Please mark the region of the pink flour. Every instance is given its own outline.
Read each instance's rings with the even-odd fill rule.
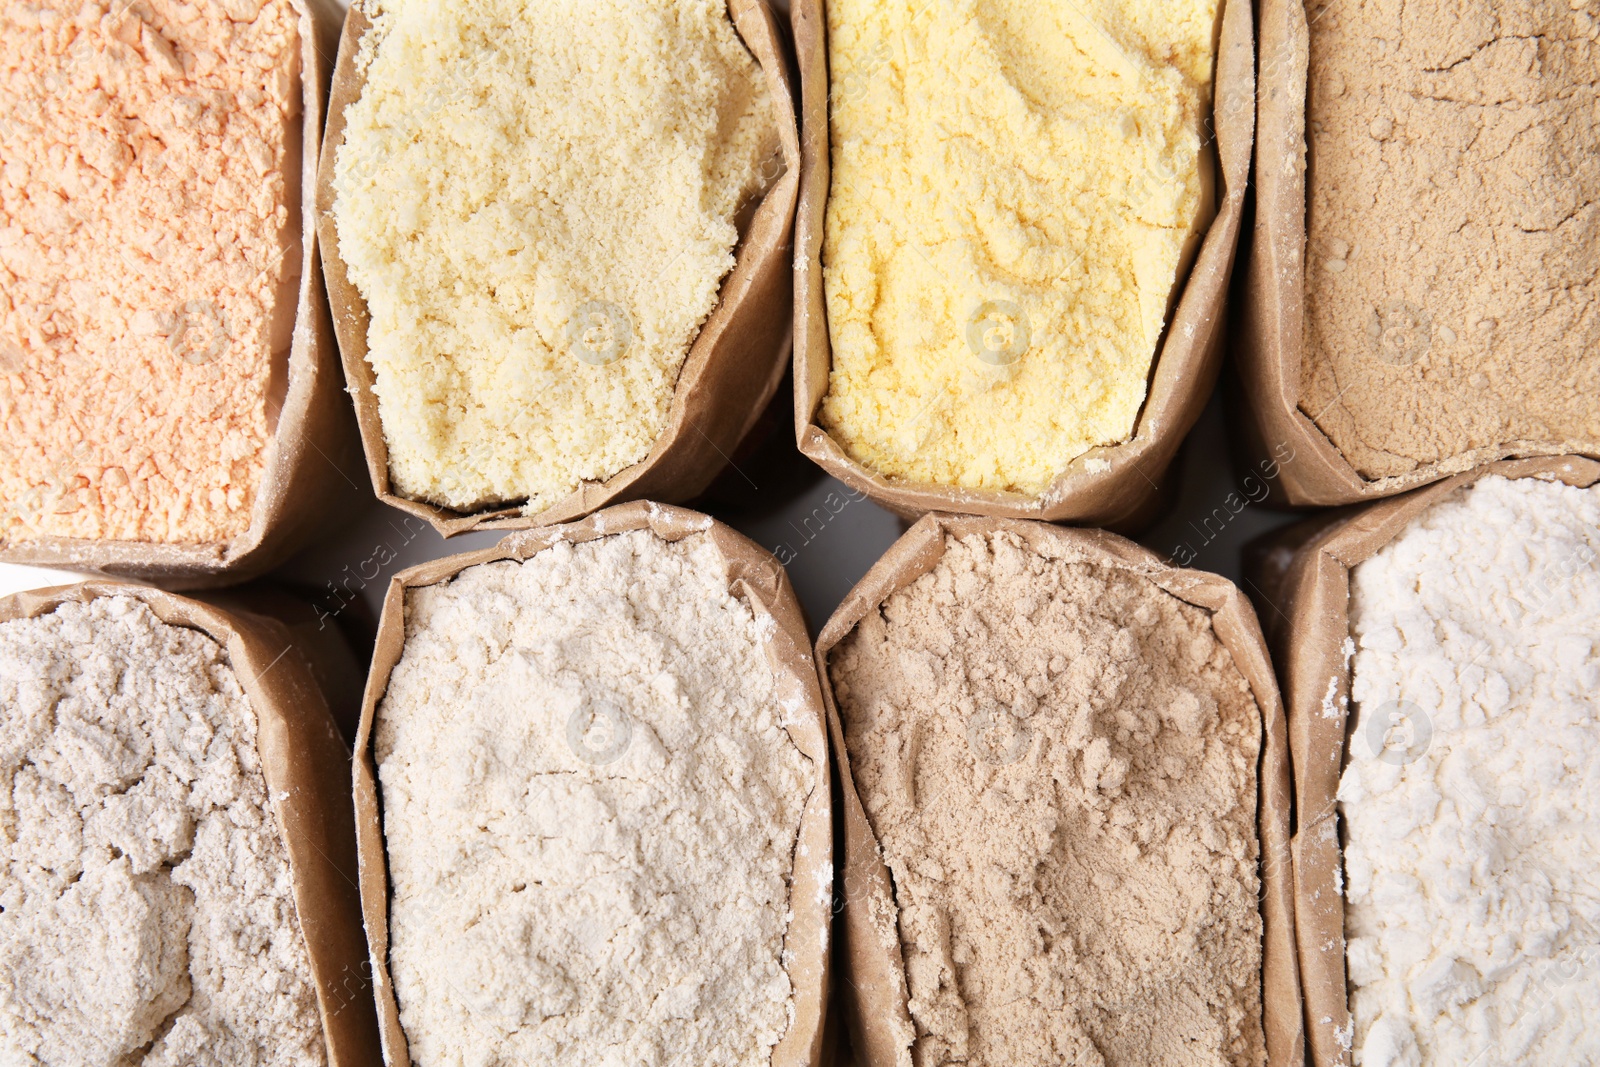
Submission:
[[[0,544],[52,536],[178,543],[225,541],[247,530],[270,441],[292,327],[299,272],[299,18],[290,0],[0,2],[0,416]]]

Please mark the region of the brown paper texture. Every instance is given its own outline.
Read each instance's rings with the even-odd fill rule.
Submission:
[[[359,465],[358,448],[336,364],[322,274],[316,252],[315,191],[328,67],[340,15],[331,0],[292,0],[300,15],[303,108],[298,175],[301,259],[290,347],[272,356],[282,364],[273,376],[283,382],[274,435],[267,448],[265,468],[247,532],[230,542],[183,544],[50,537],[34,541],[0,544],[0,561],[159,581],[172,588],[200,588],[224,585],[256,577],[283,561],[329,526],[338,494],[347,491]]]
[[[109,581],[92,581],[76,585],[21,593],[0,600],[0,622],[49,614],[64,602],[86,603],[107,596],[128,596],[145,602],[162,622],[197,630],[221,644],[257,718],[257,750],[291,868],[296,909],[310,958],[330,1067],[376,1067],[381,1062],[377,1026],[371,1006],[371,985],[361,930],[353,812],[346,786],[351,761],[304,655],[275,620],[242,611],[229,611],[149,587]]]
[[[1338,887],[1343,865],[1335,796],[1345,764],[1351,669],[1343,646],[1349,637],[1350,570],[1392,541],[1426,509],[1486,475],[1554,480],[1585,488],[1600,481],[1600,463],[1581,457],[1553,457],[1499,462],[1341,516],[1323,518],[1289,529],[1285,541],[1262,552],[1265,573],[1263,614],[1276,617],[1273,646],[1283,686],[1294,775],[1296,823],[1292,842],[1295,931],[1300,969],[1305,988],[1305,1023],[1312,1062],[1321,1067],[1348,1067],[1351,1052],[1338,1041],[1336,1029],[1351,1035],[1345,975],[1344,901]],[[1293,553],[1287,562],[1271,559],[1274,547]]]
[[[354,786],[362,902],[370,954],[376,976],[377,1004],[387,1067],[409,1067],[411,1061],[388,968],[388,920],[389,888],[373,742],[374,719],[405,642],[406,591],[445,582],[469,567],[502,560],[525,561],[559,542],[576,544],[644,528],[669,543],[695,533],[707,533],[727,562],[730,591],[747,602],[757,616],[774,622],[767,648],[779,699],[808,710],[807,722],[790,729],[792,739],[816,769],[815,785],[803,809],[791,880],[790,919],[784,950],[794,994],[794,1016],[787,1034],[772,1051],[772,1067],[817,1067],[821,1063],[824,1015],[829,993],[829,943],[833,857],[833,825],[828,748],[823,706],[803,615],[787,576],[774,557],[729,527],[688,509],[641,501],[611,507],[572,524],[537,528],[508,536],[492,548],[441,559],[402,571],[392,578],[387,591],[355,747]]]
[[[321,170],[317,178],[317,223],[334,325],[374,489],[380,500],[428,521],[445,538],[474,530],[516,530],[571,521],[613,503],[646,498],[687,502],[711,484],[767,405],[787,369],[792,313],[788,253],[799,180],[800,152],[790,79],[778,26],[765,0],[728,0],[728,11],[740,36],[766,76],[776,112],[784,168],[741,231],[735,266],[723,281],[719,301],[691,347],[677,383],[666,426],[645,458],[601,483],[585,483],[567,497],[532,516],[524,516],[519,505],[499,505],[468,514],[400,496],[393,490],[375,390],[375,374],[367,359],[369,312],[341,257],[334,215],[334,165],[345,136],[345,109],[360,98],[365,74],[354,64],[360,42],[370,23],[363,0],[354,0],[346,17],[334,74]]]
[[[833,648],[888,597],[933,569],[946,550],[946,538],[1007,531],[1039,549],[1047,545],[1066,556],[1137,572],[1177,598],[1210,612],[1215,631],[1246,678],[1263,719],[1262,751],[1258,767],[1263,931],[1263,1021],[1270,1067],[1298,1067],[1304,1060],[1300,989],[1293,942],[1293,902],[1289,880],[1290,768],[1282,706],[1264,640],[1249,602],[1226,578],[1164,565],[1155,554],[1104,531],[1068,529],[1036,522],[931,514],[918,521],[855,586],[825,626],[817,643],[816,656],[842,790],[843,843],[839,877],[844,903],[839,932],[840,1000],[858,1062],[865,1067],[900,1067],[911,1062],[909,1049],[914,1030],[907,1006],[907,989],[892,889],[878,843],[853,784],[840,716],[828,674],[828,657]]]
[[[1272,495],[1280,502],[1295,505],[1341,505],[1387,497],[1507,456],[1560,452],[1558,445],[1537,452],[1524,446],[1481,449],[1399,475],[1369,481],[1359,474],[1300,407],[1300,378],[1304,353],[1306,218],[1308,163],[1305,129],[1309,76],[1309,27],[1304,0],[1261,0],[1259,94],[1255,172],[1256,206],[1237,344],[1233,345],[1237,372],[1235,385],[1249,414],[1238,430],[1246,450],[1260,457],[1286,449],[1288,456]]]
[[[1186,278],[1179,274],[1175,307],[1154,361],[1147,396],[1131,437],[1121,444],[1096,448],[1075,459],[1040,496],[919,484],[885,476],[854,459],[817,423],[817,411],[828,390],[831,358],[821,259],[830,175],[829,88],[825,0],[794,0],[791,17],[802,80],[802,179],[796,220],[795,291],[795,426],[799,449],[836,477],[906,518],[939,511],[1129,527],[1153,516],[1161,503],[1160,485],[1181,442],[1203,409],[1219,373],[1224,307],[1240,229],[1254,132],[1255,60],[1250,0],[1224,3],[1217,60],[1211,134],[1220,177],[1221,201]]]

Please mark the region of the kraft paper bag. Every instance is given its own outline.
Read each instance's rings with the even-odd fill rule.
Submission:
[[[1156,555],[1113,534],[1020,520],[929,514],[902,536],[847,596],[819,635],[816,655],[840,785],[843,827],[839,890],[844,902],[839,921],[839,1000],[857,1062],[865,1067],[901,1067],[911,1062],[908,1041],[914,1032],[898,930],[898,913],[887,865],[852,778],[840,711],[828,673],[831,652],[872,611],[935,567],[946,551],[947,539],[1011,531],[1037,550],[1142,574],[1173,596],[1210,612],[1215,632],[1246,679],[1262,717],[1262,749],[1258,765],[1258,813],[1263,931],[1262,984],[1263,1024],[1270,1067],[1298,1067],[1304,1060],[1300,989],[1293,939],[1293,903],[1289,878],[1290,768],[1282,706],[1264,639],[1249,601],[1224,577],[1165,565]]]
[[[373,751],[374,722],[406,640],[406,598],[409,589],[445,583],[470,567],[504,560],[525,561],[559,543],[576,544],[641,529],[671,543],[698,532],[710,536],[727,564],[730,590],[772,624],[766,646],[782,703],[800,709],[799,725],[790,727],[791,736],[815,769],[814,788],[803,809],[791,880],[790,919],[784,954],[794,993],[794,1014],[789,1030],[772,1052],[772,1067],[821,1067],[824,1043],[824,1017],[829,995],[829,940],[831,897],[815,888],[831,886],[833,866],[833,821],[828,748],[822,700],[801,608],[782,567],[769,553],[723,524],[687,509],[641,501],[610,507],[576,523],[538,528],[507,536],[495,547],[442,559],[403,571],[392,578],[387,592],[355,747],[354,792],[361,865],[361,895],[371,959],[378,970],[377,1000],[387,1065],[409,1067],[411,1061],[389,970],[389,886],[376,763]]]
[[[246,532],[228,542],[187,544],[46,537],[0,541],[0,561],[155,581],[172,588],[208,588],[241,582],[263,574],[330,529],[337,518],[339,497],[351,492],[360,461],[357,436],[343,392],[317,247],[315,197],[329,60],[333,54],[340,16],[333,0],[293,0],[300,15],[302,110],[298,151],[298,182],[290,182],[291,200],[298,189],[299,262],[294,307],[278,309],[280,314],[294,313],[289,347],[274,354],[276,378],[282,382],[273,434],[266,450],[266,464]],[[52,492],[41,492],[21,501],[0,501],[0,509],[19,514],[51,505]],[[76,476],[63,469],[61,490]]]
[[[1164,478],[1177,450],[1207,402],[1221,367],[1224,311],[1243,214],[1254,133],[1256,99],[1254,35],[1250,0],[1223,3],[1210,128],[1217,170],[1217,209],[1186,275],[1179,276],[1166,332],[1155,356],[1146,399],[1128,441],[1093,449],[1076,459],[1038,496],[913,483],[880,474],[849,455],[817,422],[817,412],[828,389],[832,354],[822,276],[824,225],[830,188],[829,69],[825,0],[794,0],[791,16],[801,75],[802,109],[802,176],[795,228],[795,430],[800,450],[837,478],[905,518],[938,511],[1132,528],[1152,519],[1162,504]]]
[[[1254,173],[1255,210],[1246,275],[1241,281],[1230,384],[1241,416],[1234,428],[1243,449],[1257,457],[1284,452],[1290,456],[1272,490],[1278,503],[1299,506],[1345,505],[1389,497],[1480,465],[1512,456],[1548,455],[1567,451],[1567,446],[1521,442],[1489,446],[1401,474],[1369,480],[1356,470],[1308,413],[1301,408],[1301,381],[1305,347],[1308,183],[1316,182],[1306,134],[1308,96],[1315,90],[1310,73],[1310,27],[1305,0],[1261,0],[1259,31],[1259,95]]]
[[[1584,488],[1600,482],[1600,463],[1581,457],[1551,457],[1501,462],[1458,475],[1394,499],[1309,520],[1269,538],[1254,551],[1254,579],[1283,688],[1294,777],[1295,821],[1292,843],[1295,933],[1300,972],[1305,986],[1305,1024],[1312,1062],[1321,1067],[1348,1067],[1353,1026],[1347,1003],[1342,850],[1336,792],[1346,763],[1351,674],[1349,609],[1351,570],[1399,536],[1424,511],[1486,475],[1553,480]]]
[[[130,597],[143,601],[162,622],[199,631],[220,643],[257,719],[256,743],[267,790],[289,860],[296,910],[307,948],[331,1067],[377,1067],[382,1062],[356,881],[357,867],[354,813],[348,788],[351,758],[313,673],[312,656],[278,620],[235,607],[223,608],[147,586],[98,580],[0,598],[0,622],[49,615],[66,602],[86,603],[105,597]]]

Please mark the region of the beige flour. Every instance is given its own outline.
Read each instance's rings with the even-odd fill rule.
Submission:
[[[1261,918],[1257,905],[1256,766],[1261,744],[1260,718],[1245,681],[1212,631],[1209,616],[1129,571],[1039,554],[1013,533],[950,540],[939,565],[867,616],[831,657],[830,675],[841,709],[855,782],[892,874],[916,1038],[913,1061],[920,1067],[939,1065],[1255,1065],[1265,1063],[1261,1010]]]
[[[164,624],[140,600],[108,596],[85,605],[67,602],[48,615],[0,624],[0,938],[0,1062],[68,1067],[321,1067],[326,1057],[308,956],[293,899],[290,868],[257,757],[255,716],[219,644],[195,630]]]
[[[10,0],[0,7],[0,440],[0,542],[59,537],[186,543],[227,541],[248,530],[274,428],[273,406],[292,334],[301,269],[298,204],[301,106],[299,16],[290,0],[187,3],[182,0]]]
[[[1600,178],[1600,8],[1591,0],[1519,0],[1508,4],[1444,0],[1331,0],[1311,12],[1307,305],[1301,405],[1363,477],[1382,478],[1440,462],[1447,471],[1510,452],[1569,452],[1600,443]]]
[[[778,148],[776,117],[760,70],[736,34],[723,0],[469,0],[443,5],[423,0],[379,0],[359,56],[366,80],[337,155],[334,210],[342,256],[372,315],[367,340],[393,484],[402,495],[462,510],[525,499],[532,514],[589,482],[601,482],[644,458],[665,427],[680,369],[734,262],[737,211],[756,193]]]
[[[391,892],[389,965],[412,1060],[420,1067],[479,1067],[540,1063],[632,1067],[764,1065],[792,1018],[791,986],[782,962],[797,828],[815,772],[784,729],[798,709],[779,705],[763,643],[773,624],[730,594],[726,566],[714,544],[701,533],[672,544],[640,530],[575,546],[562,542],[528,560],[472,566],[448,583],[409,592],[405,648],[377,714],[375,734]]]

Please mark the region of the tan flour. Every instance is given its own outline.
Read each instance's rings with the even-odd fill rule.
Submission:
[[[1600,443],[1600,222],[1600,9],[1582,0],[1520,0],[1511,4],[1334,0],[1311,9],[1306,327],[1301,406],[1364,478],[1399,475],[1433,462],[1464,468],[1475,459],[1511,451],[1576,452]]]
[[[391,887],[389,967],[411,1061],[419,1067],[497,1067],[502,1064],[748,1067],[765,1066],[796,1014],[784,949],[801,812],[817,774],[785,729],[802,710],[779,700],[763,644],[773,623],[729,592],[727,564],[704,533],[669,543],[645,530],[575,544],[560,542],[528,559],[471,566],[447,583],[412,589],[407,596],[406,643],[375,717],[374,743],[383,800],[382,826]]]
[[[857,788],[892,875],[919,1067],[943,1064],[1264,1064],[1261,1007],[1262,920],[1257,904],[1256,766],[1261,744],[1260,716],[1244,680],[1204,613],[1129,571],[1038,554],[1013,534],[952,540],[936,568],[890,598],[838,646],[829,663]]]
[[[0,1063],[91,1067],[321,1067],[327,1059],[307,949],[295,907],[289,862],[267,794],[256,748],[256,718],[219,644],[197,631],[160,622],[145,603],[126,597],[104,597],[85,604],[66,602],[47,615],[0,624],[0,869]]]

